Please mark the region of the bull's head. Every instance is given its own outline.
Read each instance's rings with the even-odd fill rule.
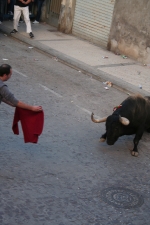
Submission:
[[[106,122],[106,131],[107,143],[108,145],[112,145],[116,142],[119,137],[123,135],[123,127],[128,125],[130,122],[127,118],[123,117],[119,116],[121,115],[116,115],[112,114],[111,116],[105,117],[101,119],[96,119],[95,120],[94,115],[92,112],[91,116],[91,120],[96,123],[99,123]]]

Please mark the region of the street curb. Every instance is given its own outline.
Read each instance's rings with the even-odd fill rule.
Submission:
[[[102,82],[109,81],[113,83],[113,87],[128,94],[135,94],[135,93],[143,95],[149,95],[150,93],[125,81],[110,74],[102,71],[86,64],[76,59],[58,51],[52,48],[48,47],[41,43],[39,43],[33,39],[26,37],[18,32],[17,34],[11,35],[10,34],[10,32],[11,30],[3,25],[1,25],[0,29],[0,33],[1,32],[10,36],[27,44],[38,49],[39,50],[44,52],[52,56],[53,57],[57,57],[58,60],[61,61],[69,66],[76,67],[74,68],[80,70],[84,73],[88,75],[92,76],[92,78],[98,80]]]

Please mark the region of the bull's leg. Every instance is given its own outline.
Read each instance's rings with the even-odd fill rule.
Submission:
[[[106,141],[107,133],[105,133],[101,136],[100,141],[101,142],[105,142]]]
[[[137,147],[140,140],[141,139],[144,132],[144,128],[142,127],[143,128],[140,127],[136,133],[135,137],[133,141],[134,145],[134,147],[131,154],[133,155],[131,156],[138,156],[138,151]]]

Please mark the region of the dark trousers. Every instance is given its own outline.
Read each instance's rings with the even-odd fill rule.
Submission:
[[[14,6],[15,0],[10,0],[10,4],[8,4],[7,9],[8,12],[14,12]]]
[[[6,2],[6,0],[0,0],[0,21],[3,22],[5,10]]]
[[[38,21],[40,21],[41,13],[42,6],[44,1],[42,0],[37,0],[37,10],[36,21],[40,22]]]
[[[29,12],[33,13],[32,12],[32,10],[33,2],[30,2],[29,7]]]

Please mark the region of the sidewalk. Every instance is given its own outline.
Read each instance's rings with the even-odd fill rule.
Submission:
[[[149,95],[150,91],[150,65],[143,65],[140,63],[129,58],[124,58],[120,55],[117,55],[91,43],[82,39],[80,39],[74,36],[58,32],[56,28],[44,23],[36,24],[32,24],[32,29],[35,36],[35,39],[30,39],[28,34],[25,31],[26,27],[24,23],[21,23],[18,29],[20,31],[16,34],[14,34],[11,36],[17,39],[41,50],[55,57],[59,60],[71,65],[77,68],[81,71],[92,74],[93,78],[100,80],[102,82],[109,81],[113,83],[116,88],[122,89],[127,92],[132,93],[140,93],[144,95]],[[5,34],[10,35],[10,32],[13,28],[13,21],[4,21],[2,25],[0,25],[0,32]],[[141,85],[142,89],[138,86]]]

